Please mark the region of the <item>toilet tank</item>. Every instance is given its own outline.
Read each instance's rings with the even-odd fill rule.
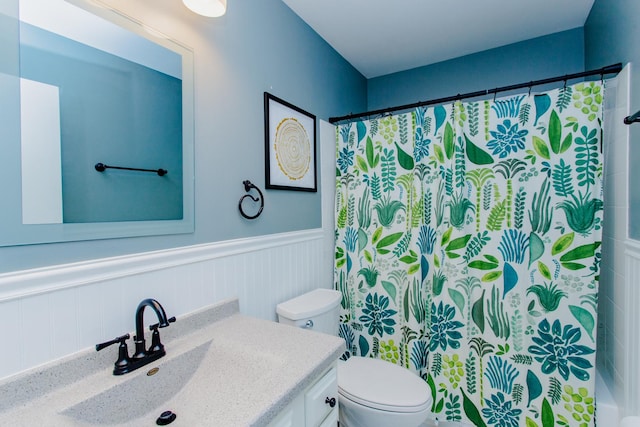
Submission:
[[[287,301],[278,304],[276,310],[279,322],[285,324],[291,325],[336,336],[338,334],[339,318],[339,307],[342,296],[341,292],[334,290],[319,288]]]

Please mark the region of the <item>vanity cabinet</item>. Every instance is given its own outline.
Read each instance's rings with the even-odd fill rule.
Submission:
[[[336,427],[338,419],[338,400],[337,367],[335,362],[329,370],[310,386],[280,413],[275,420],[270,423],[268,427]]]

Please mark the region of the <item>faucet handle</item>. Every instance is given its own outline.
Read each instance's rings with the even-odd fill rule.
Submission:
[[[149,326],[149,330],[153,331],[156,330],[158,329],[156,328],[161,328],[168,327],[170,323],[172,323],[176,322],[176,317],[174,316],[168,319],[167,318],[167,323],[163,325],[159,323],[153,324]]]
[[[164,346],[161,342],[160,339],[160,335],[158,329],[158,325],[151,325],[150,329],[152,330],[152,342],[150,347],[148,350],[149,353],[155,353],[164,352]]]
[[[99,351],[115,343],[119,343],[118,352],[118,358],[114,365],[114,375],[120,375],[127,372],[131,361],[129,357],[127,343],[126,345],[126,340],[130,338],[130,334],[126,334],[112,340],[96,345],[96,351]]]
[[[95,347],[97,352],[107,347],[117,343],[124,343],[127,339],[131,338],[129,334],[125,334],[125,335],[118,337],[117,337],[112,340],[102,343],[98,344],[97,343]]]

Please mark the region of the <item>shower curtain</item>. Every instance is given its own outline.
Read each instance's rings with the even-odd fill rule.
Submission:
[[[597,304],[603,201],[602,190],[601,128],[603,83],[585,82],[547,92],[474,102],[458,102],[339,126],[337,130],[337,164],[335,286],[342,292],[340,332],[348,347],[344,357],[357,356],[379,358],[415,371],[427,382],[433,397],[432,411],[439,420],[472,422],[475,426],[540,427],[565,426],[594,426],[594,388]]]

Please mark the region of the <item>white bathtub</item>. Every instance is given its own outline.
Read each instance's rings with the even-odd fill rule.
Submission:
[[[617,426],[620,420],[620,415],[618,406],[614,399],[613,395],[600,372],[596,370],[595,382],[596,408],[596,427],[612,427]]]

